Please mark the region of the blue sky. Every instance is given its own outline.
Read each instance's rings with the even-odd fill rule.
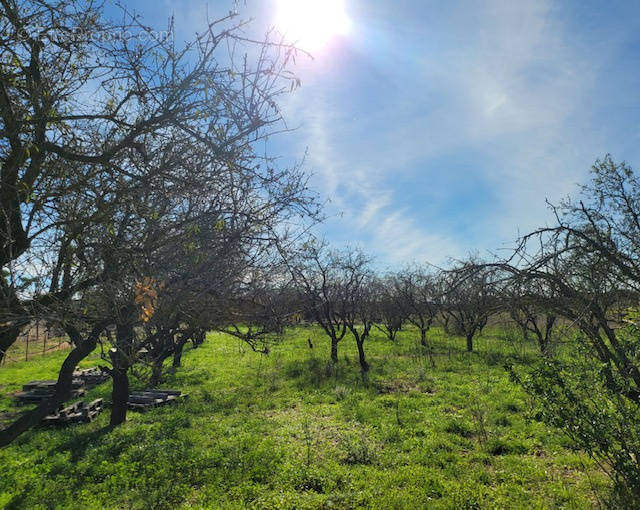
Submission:
[[[296,70],[302,80],[302,88],[283,99],[282,106],[288,124],[298,130],[273,141],[273,152],[282,156],[283,164],[307,154],[306,166],[316,190],[331,201],[326,208],[330,218],[318,231],[334,244],[357,243],[373,254],[380,266],[391,267],[412,261],[442,264],[449,257],[462,257],[470,251],[498,252],[511,246],[518,234],[552,221],[544,200],[556,201],[577,189],[577,184],[586,181],[591,163],[608,152],[634,166],[640,164],[640,2],[513,0],[431,2],[424,0],[344,0],[352,28],[347,36],[337,36],[312,60],[299,60]],[[187,38],[202,25],[206,12],[214,18],[224,14],[234,5],[232,1],[179,0],[127,1],[127,5],[161,28],[170,14],[175,14],[177,38]],[[242,18],[255,17],[254,30],[259,34],[276,20],[277,0],[248,0],[237,3]]]

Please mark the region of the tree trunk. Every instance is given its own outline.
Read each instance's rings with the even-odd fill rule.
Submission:
[[[158,360],[154,361],[152,368],[152,373],[150,381],[150,386],[155,387],[159,385],[162,379],[162,372],[164,360],[165,358],[161,359],[163,360]]]
[[[338,361],[338,340],[332,337],[331,342],[331,361],[335,363],[339,362]]]
[[[0,333],[0,363],[4,358],[7,351],[16,341],[22,331],[30,322],[28,311],[22,306],[14,288],[10,287],[4,277],[0,274],[0,302],[3,305],[1,314],[5,317],[15,317],[16,319],[11,321],[11,325],[7,327],[2,327]]]
[[[548,346],[545,338],[541,335],[542,334],[538,335],[538,340],[540,351],[543,356],[548,356]]]
[[[0,336],[0,363],[4,358],[7,351],[16,341],[19,336],[23,326],[18,327],[16,326],[12,326],[5,329]]]
[[[431,345],[427,342],[426,335],[427,329],[425,328],[420,328],[421,336],[421,346],[427,351],[429,358],[431,364],[434,369],[435,367],[435,361],[432,350]]]
[[[73,374],[79,362],[85,358],[96,348],[98,336],[103,329],[103,325],[96,325],[84,341],[76,341],[75,346],[64,360],[59,372],[55,393],[51,398],[42,402],[34,409],[24,414],[8,427],[0,432],[0,448],[8,445],[23,433],[41,422],[43,418],[50,414],[59,406],[71,397]]]
[[[452,335],[452,332],[450,326],[450,322],[451,318],[448,314],[444,314],[443,317],[443,328],[444,332],[448,335]]]
[[[549,357],[551,354],[550,336],[550,332],[547,330],[543,336],[542,332],[537,334],[540,353],[545,357]]]
[[[128,379],[127,368],[113,369],[112,376],[113,383],[112,396],[112,408],[110,420],[110,425],[115,426],[122,424],[126,421],[127,405],[129,393],[129,383]]]
[[[206,337],[206,330],[204,329],[200,329],[195,332],[192,338],[193,347],[196,348],[204,343],[204,341]]]
[[[356,340],[358,351],[359,357],[359,361],[361,368],[362,373],[365,374],[369,371],[369,365],[366,360],[365,355],[364,348],[363,343],[364,345],[364,340]]]
[[[183,353],[184,347],[188,341],[192,336],[192,331],[187,331],[180,334],[178,340],[176,341],[173,353],[173,368],[177,368],[181,366],[181,358]]]
[[[466,342],[467,352],[472,352],[473,350],[473,338],[474,334],[472,333],[466,335]]]
[[[183,351],[184,344],[185,343],[181,342],[176,345],[173,355],[173,365],[172,363],[173,368],[177,368],[181,366],[181,359]]]
[[[422,328],[420,330],[421,337],[420,339],[422,347],[427,347],[426,332],[426,330]]]
[[[546,357],[551,357],[551,338],[554,324],[556,319],[555,316],[547,316],[546,320],[544,336],[540,338],[540,347],[542,355]]]
[[[129,394],[129,389],[128,372],[129,364],[128,353],[132,345],[134,336],[133,327],[129,324],[117,325],[116,332],[116,348],[110,351],[110,355],[113,367],[111,374],[113,383],[112,390],[112,408],[110,420],[110,425],[115,426],[120,425],[126,421],[127,406]]]

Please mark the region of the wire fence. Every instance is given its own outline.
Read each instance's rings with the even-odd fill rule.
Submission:
[[[70,345],[68,337],[45,324],[40,322],[35,322],[25,329],[17,340],[7,351],[1,363],[6,364],[22,361],[27,361],[35,358],[44,356],[53,351],[64,349],[68,349]]]

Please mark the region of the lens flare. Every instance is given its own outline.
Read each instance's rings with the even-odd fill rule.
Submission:
[[[351,23],[345,9],[344,0],[279,0],[276,22],[276,26],[284,35],[287,41],[295,44],[301,48],[312,53],[320,50],[324,47],[336,36],[349,34],[351,30]]]

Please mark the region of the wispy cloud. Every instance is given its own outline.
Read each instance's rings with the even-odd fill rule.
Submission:
[[[394,6],[379,4],[375,14],[364,2],[354,9],[365,18],[355,39],[333,60],[320,59],[302,70],[307,83],[289,106],[287,114],[300,122],[299,144],[310,148],[310,166],[317,175],[316,183],[332,198],[334,208],[344,213],[340,222],[329,227],[364,243],[387,264],[428,258],[438,263],[448,256],[461,256],[473,249],[496,249],[512,242],[517,234],[541,224],[549,218],[544,198],[555,200],[575,189],[575,184],[584,180],[590,163],[607,150],[606,141],[593,130],[589,106],[606,52],[586,52],[553,2],[495,0],[450,9],[435,20],[414,4],[415,18],[399,20]],[[394,29],[403,22],[403,32]]]
[[[637,44],[640,7],[611,7],[619,10],[606,19],[601,10],[585,4],[544,0],[459,2],[347,0],[353,24],[352,36],[319,53],[314,61],[297,60],[303,86],[281,104],[289,125],[300,129],[275,142],[278,154],[300,158],[308,148],[307,168],[314,173],[313,186],[331,200],[327,212],[334,217],[323,227],[329,240],[358,242],[378,257],[381,265],[425,259],[441,264],[448,256],[459,257],[472,250],[494,250],[512,243],[516,235],[550,220],[544,198],[554,201],[575,190],[575,183],[584,182],[590,163],[604,153],[622,148],[623,158],[640,157],[634,111],[626,109],[640,81],[640,73],[621,74],[620,53],[627,44]],[[226,13],[234,2],[189,0],[181,3],[165,0],[166,12],[174,12],[179,33],[198,30],[207,15]],[[242,18],[255,16],[259,23],[253,35],[260,36],[273,19],[274,0],[238,2]],[[615,112],[606,110],[610,102],[621,104]],[[635,10],[636,16],[624,16],[624,10]]]

